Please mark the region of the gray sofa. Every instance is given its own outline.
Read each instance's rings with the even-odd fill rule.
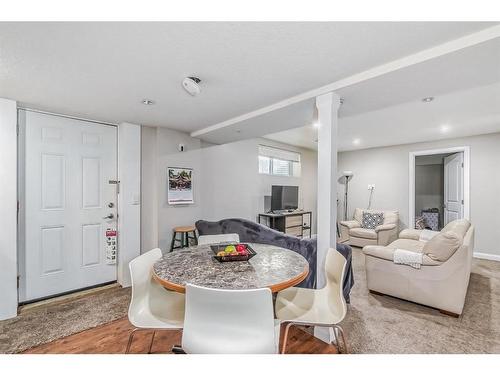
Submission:
[[[244,219],[234,218],[213,222],[200,220],[195,223],[199,235],[207,235],[233,233],[238,233],[241,242],[252,242],[273,245],[289,249],[298,253],[305,257],[309,264],[310,271],[307,278],[297,286],[314,289],[316,286],[316,258],[317,248],[316,239],[302,239],[284,234],[257,223]],[[354,283],[352,267],[351,261],[352,257],[352,251],[349,246],[342,244],[337,244],[337,250],[347,259],[347,267],[344,280],[344,296],[347,302],[349,302],[350,291]]]

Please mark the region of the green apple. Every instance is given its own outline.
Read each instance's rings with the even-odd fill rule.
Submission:
[[[229,245],[225,247],[225,251],[228,255],[229,254],[236,252],[236,249],[234,245]]]

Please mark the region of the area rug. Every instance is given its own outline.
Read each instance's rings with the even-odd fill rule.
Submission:
[[[0,322],[0,353],[17,353],[38,345],[104,324],[126,316],[130,297],[130,288],[122,288],[117,286],[112,288],[89,294],[76,299],[71,299],[57,303],[40,306],[23,312],[15,318]]]
[[[381,296],[370,294],[367,289],[364,267],[364,256],[361,249],[353,248],[353,264],[356,283],[352,291],[347,317],[342,324],[348,338],[352,352],[357,353],[500,353],[500,262],[486,260],[474,259],[469,286],[463,313],[458,319],[440,314],[437,310],[388,296]]]

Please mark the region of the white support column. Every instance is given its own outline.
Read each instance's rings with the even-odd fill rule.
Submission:
[[[340,104],[340,98],[336,93],[330,92],[316,98],[316,104],[318,112],[318,120],[319,124],[318,135],[318,187],[317,198],[318,202],[317,231],[317,287],[321,289],[325,284],[324,266],[327,252],[330,247],[335,247],[336,243],[337,199],[337,147],[338,139],[337,135],[338,123],[338,111]]]
[[[318,113],[318,120],[319,124],[318,133],[318,163],[317,222],[317,288],[322,288],[325,284],[325,261],[328,249],[336,246],[337,197],[337,156],[338,138],[337,134],[338,126],[338,110],[340,106],[340,98],[335,92],[330,92],[316,97],[316,105]],[[326,328],[319,328],[317,327],[314,332],[316,337],[328,343],[332,341],[331,332]]]
[[[0,237],[0,320],[11,318],[17,315],[18,300],[17,281],[17,164],[17,106],[16,101],[0,98],[0,158],[1,162],[0,173],[0,179],[2,183],[0,190],[0,226],[2,233]]]

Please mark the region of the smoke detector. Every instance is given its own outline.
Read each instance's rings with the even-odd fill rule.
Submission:
[[[201,90],[199,84],[201,81],[201,79],[197,77],[191,76],[186,78],[182,81],[182,85],[185,90],[192,96],[197,96],[200,92]]]

